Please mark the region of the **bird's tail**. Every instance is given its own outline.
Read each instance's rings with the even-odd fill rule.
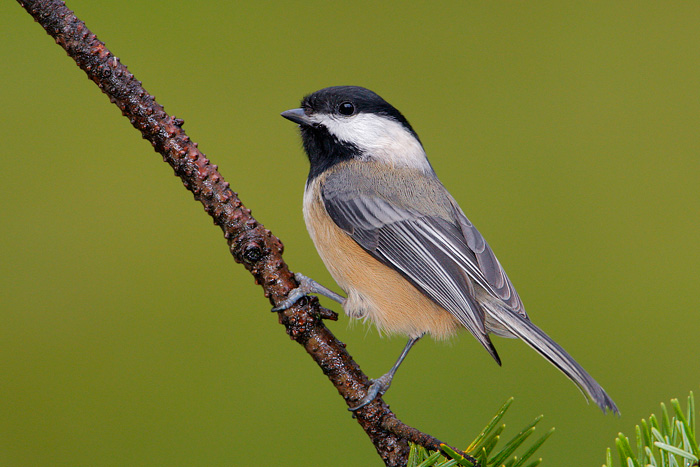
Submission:
[[[511,311],[494,306],[487,311],[492,319],[514,335],[520,338],[560,370],[572,381],[576,384],[586,397],[592,399],[604,412],[610,410],[619,416],[619,411],[614,402],[603,389],[567,352],[540,329],[527,319]]]

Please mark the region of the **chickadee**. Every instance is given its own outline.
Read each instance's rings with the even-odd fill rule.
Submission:
[[[604,411],[619,412],[614,402],[597,382],[561,347],[531,322],[516,291],[489,246],[436,176],[418,136],[404,116],[376,93],[362,87],[340,86],[322,89],[303,98],[301,108],[285,111],[280,115],[299,125],[304,148],[311,164],[304,194],[303,213],[308,231],[322,260],[337,283],[348,295],[344,298],[301,274],[296,276],[301,285],[276,310],[287,308],[306,293],[318,293],[338,301],[350,317],[369,319],[382,331],[407,335],[409,340],[394,367],[386,374],[372,382],[367,395],[352,411],[363,407],[387,390],[396,371],[413,344],[428,332],[436,339],[445,339],[464,327],[468,329],[500,365],[500,359],[488,334],[521,339],[559,369]]]

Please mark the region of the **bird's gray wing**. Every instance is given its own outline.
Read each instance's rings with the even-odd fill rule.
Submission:
[[[484,346],[500,364],[499,358],[489,338],[485,323],[484,311],[475,297],[472,281],[487,290],[492,288],[479,268],[478,258],[469,247],[459,226],[449,220],[409,207],[399,200],[393,202],[378,193],[341,183],[334,183],[334,179],[328,178],[322,190],[322,196],[325,207],[331,219],[365,250],[383,263],[396,270],[427,296],[454,315]]]

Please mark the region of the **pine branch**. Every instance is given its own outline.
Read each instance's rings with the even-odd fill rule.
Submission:
[[[619,456],[620,466],[644,467],[648,466],[671,467],[695,467],[699,466],[700,450],[695,423],[696,416],[694,396],[692,390],[687,400],[687,410],[683,411],[678,399],[672,399],[671,404],[673,411],[671,417],[665,404],[661,402],[661,415],[660,420],[653,413],[648,420],[642,419],[640,425],[635,426],[635,435],[633,439],[637,449],[633,449],[630,439],[621,432],[615,440],[615,444]],[[612,450],[608,448],[606,454],[606,461],[603,467],[614,467]]]
[[[470,444],[466,450],[470,455],[476,458],[482,467],[534,467],[543,462],[541,458],[530,460],[533,455],[554,432],[553,427],[526,449],[526,441],[536,431],[536,426],[542,418],[542,416],[537,417],[507,442],[504,436],[505,424],[500,423],[513,401],[510,397],[487,425]],[[450,452],[450,448],[445,448],[446,454],[439,452],[431,452],[412,443],[407,467],[439,467],[472,466],[471,462],[458,453]],[[503,447],[498,446],[500,440],[504,443]],[[517,455],[515,451],[520,451]]]
[[[54,0],[17,0],[111,100],[163,157],[183,183],[223,232],[235,261],[244,265],[253,276],[273,305],[282,301],[297,284],[282,257],[283,243],[254,218],[218,171],[183,131],[184,121],[168,114],[108,49],[62,1]],[[304,347],[348,404],[352,407],[365,396],[369,380],[341,343],[323,323],[322,319],[333,319],[335,314],[320,307],[317,298],[305,298],[292,308],[279,313],[279,320],[290,337]],[[383,401],[379,398],[356,413],[356,419],[367,434],[385,463],[391,466],[406,465],[409,453],[409,440],[435,452],[449,447],[440,441],[400,422]],[[465,455],[467,460],[477,462]]]

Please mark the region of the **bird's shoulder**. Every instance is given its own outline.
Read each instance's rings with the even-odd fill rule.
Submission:
[[[320,181],[321,194],[326,204],[342,204],[362,199],[376,201],[392,207],[393,210],[410,212],[414,216],[437,217],[454,222],[454,211],[452,207],[451,197],[434,173],[426,173],[422,170],[409,168],[396,168],[388,170],[379,163],[364,161],[348,161],[339,164],[328,172]]]

